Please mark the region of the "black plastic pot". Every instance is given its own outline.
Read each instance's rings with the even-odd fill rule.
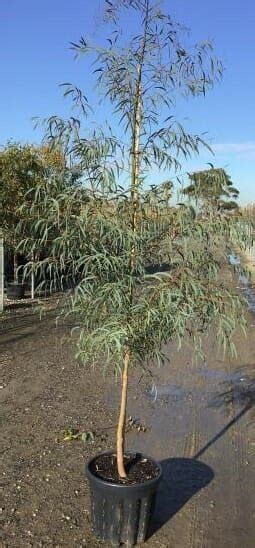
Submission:
[[[141,456],[155,463],[159,470],[159,475],[155,478],[139,484],[125,485],[111,483],[103,480],[95,475],[91,470],[91,465],[98,455],[89,461],[86,467],[86,474],[90,483],[91,497],[91,514],[92,528],[94,533],[100,540],[107,541],[113,546],[125,545],[131,547],[146,540],[150,519],[153,513],[156,491],[162,475],[162,470],[160,465],[151,458],[143,455]],[[113,454],[113,452],[107,452],[106,454]]]
[[[15,283],[16,282],[8,284],[7,289],[7,298],[10,299],[20,299],[24,298],[25,294],[25,287],[23,284]]]

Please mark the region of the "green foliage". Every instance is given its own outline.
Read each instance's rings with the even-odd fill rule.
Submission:
[[[31,235],[23,240],[23,249],[41,249],[41,258],[35,268],[55,285],[67,279],[73,280],[76,286],[70,301],[70,313],[74,314],[79,335],[77,356],[89,365],[100,364],[103,370],[110,365],[117,373],[122,371],[125,348],[130,348],[132,364],[145,368],[149,360],[164,361],[164,344],[174,339],[181,341],[188,336],[194,343],[197,352],[201,352],[201,338],[212,326],[217,327],[217,342],[234,352],[232,337],[237,326],[244,328],[243,301],[220,277],[220,273],[234,244],[239,244],[246,231],[239,231],[238,218],[223,215],[217,208],[215,216],[198,214],[191,205],[170,206],[173,183],[169,180],[148,189],[145,182],[148,172],[155,164],[161,171],[178,170],[182,158],[198,152],[199,146],[205,144],[200,136],[191,134],[171,115],[178,94],[196,96],[205,93],[222,74],[221,63],[213,57],[212,47],[207,41],[189,49],[181,27],[160,10],[158,2],[147,0],[120,0],[107,2],[106,19],[115,26],[107,47],[89,45],[83,37],[73,47],[77,54],[92,54],[99,91],[104,93],[104,99],[109,101],[124,133],[116,138],[111,128],[94,130],[91,136],[82,135],[82,123],[75,118],[65,121],[53,115],[46,123],[46,136],[52,146],[60,144],[82,172],[83,188],[63,189],[51,198],[46,186],[36,189],[30,209],[30,223]],[[141,24],[141,31],[125,45],[118,26],[121,9],[135,10]],[[87,116],[88,104],[85,95],[67,84],[66,92],[77,104]],[[26,221],[21,225],[26,234]],[[131,177],[125,182],[127,172]]]
[[[252,230],[252,228],[254,233],[255,225],[255,203],[253,203],[243,208],[242,213],[243,217],[249,222],[251,226],[251,230]]]
[[[137,85],[140,85],[141,103],[139,157],[140,171],[146,175],[147,171],[155,165],[163,169],[178,169],[181,165],[181,158],[191,156],[199,151],[200,144],[209,148],[201,136],[190,134],[174,116],[174,108],[178,95],[191,96],[204,95],[222,75],[222,66],[218,59],[214,57],[212,45],[206,40],[193,46],[188,46],[187,31],[161,10],[158,1],[122,1],[110,2],[106,9],[107,20],[111,23],[109,36],[105,41],[106,45],[93,45],[83,37],[76,43],[71,43],[77,57],[89,55],[93,63],[95,80],[99,94],[112,105],[113,113],[123,132],[122,138],[113,136],[109,127],[103,131],[95,132],[92,138],[80,137],[81,121],[73,117],[66,121],[54,115],[45,121],[47,138],[52,142],[60,142],[71,155],[82,154],[88,161],[88,157],[100,145],[102,152],[108,151],[105,161],[111,159],[113,172],[119,177],[119,172],[130,168],[130,148],[133,138],[137,105]],[[141,31],[126,42],[119,26],[119,15],[127,9],[134,11]],[[90,111],[87,98],[84,93],[69,83],[65,83],[65,93],[87,117]],[[139,66],[142,74],[137,74]],[[127,161],[123,164],[123,156]]]
[[[26,200],[27,204],[27,213],[29,217],[29,206],[31,201],[29,192],[41,185],[43,181],[54,175],[62,175],[65,169],[65,161],[62,153],[58,149],[50,150],[48,146],[44,146],[36,147],[32,145],[23,145],[9,142],[0,153],[0,192],[1,214],[1,224],[3,231],[6,244],[12,249],[14,249],[19,239],[17,226],[21,218],[21,212],[20,207]]]
[[[239,195],[239,191],[234,186],[229,176],[223,168],[214,168],[212,165],[211,169],[192,173],[189,176],[191,183],[183,190],[183,194],[193,199],[203,207],[207,209],[210,208],[213,213],[220,209],[227,212],[237,210],[238,206],[236,200]]]
[[[182,340],[185,336],[195,341],[199,350],[199,339],[212,325],[218,329],[217,340],[227,347],[237,326],[245,327],[242,299],[220,279],[221,267],[226,267],[227,257],[235,243],[239,245],[244,236],[240,230],[240,220],[220,215],[212,220],[202,219],[196,214],[191,206],[171,207],[163,204],[159,194],[158,202],[154,199],[153,208],[145,201],[140,203],[138,228],[135,236],[132,227],[132,211],[130,201],[126,199],[103,201],[99,197],[72,191],[58,195],[53,201],[47,194],[38,194],[31,211],[34,218],[39,217],[40,221],[34,220],[33,233],[39,237],[27,242],[28,248],[40,246],[42,251],[50,249],[51,255],[45,253],[45,258],[37,263],[37,267],[46,279],[50,278],[53,285],[66,280],[80,280],[70,301],[70,312],[75,314],[79,335],[78,356],[89,365],[101,363],[104,369],[110,365],[118,372],[122,368],[123,348],[127,344],[132,350],[133,362],[145,367],[147,360],[155,359],[159,362],[165,358],[162,346],[171,339]],[[130,272],[130,253],[134,244],[136,249],[135,268]],[[130,302],[131,291],[133,296]]]

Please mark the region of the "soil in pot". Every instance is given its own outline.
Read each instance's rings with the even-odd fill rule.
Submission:
[[[115,454],[101,454],[95,458],[90,467],[92,473],[97,477],[101,478],[102,480],[116,484],[125,485],[141,484],[158,476],[160,472],[159,468],[156,463],[147,458],[145,458],[140,454],[129,454],[124,457],[124,461],[127,474],[127,478],[120,478],[117,469],[117,459]]]

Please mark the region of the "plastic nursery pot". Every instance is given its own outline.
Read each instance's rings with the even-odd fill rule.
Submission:
[[[103,541],[107,541],[113,546],[125,545],[131,547],[146,540],[150,520],[152,516],[157,488],[161,479],[162,473],[162,467],[153,459],[144,455],[140,456],[152,462],[158,468],[159,472],[158,476],[143,483],[126,485],[108,482],[95,475],[91,468],[93,462],[97,459],[99,455],[97,455],[90,460],[86,466],[85,472],[90,484],[91,500],[91,514],[92,528],[96,537]],[[114,454],[114,450],[100,454],[109,455]],[[134,453],[127,452],[126,455],[133,455]]]
[[[16,282],[8,284],[7,289],[7,298],[10,299],[20,299],[24,298],[25,294],[25,287],[23,284],[15,283]]]

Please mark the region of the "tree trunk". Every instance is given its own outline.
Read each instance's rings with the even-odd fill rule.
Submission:
[[[16,253],[14,253],[13,261],[14,273],[14,282],[17,283],[18,283],[18,270],[17,272],[18,266],[18,257]]]
[[[1,232],[0,233],[0,313],[3,312],[4,308],[4,241]]]
[[[31,299],[34,300],[35,296],[35,277],[34,266],[36,258],[36,254],[35,256],[33,252],[32,254],[32,258],[31,259],[32,263],[31,278]]]
[[[121,478],[126,478],[127,476],[124,464],[124,457],[125,435],[126,413],[127,398],[128,378],[128,368],[130,360],[130,352],[129,348],[126,348],[124,356],[124,364],[122,378],[122,383],[121,404],[118,424],[117,433],[117,465],[118,473]]]
[[[140,145],[142,117],[142,73],[145,53],[148,28],[149,10],[149,0],[145,0],[144,34],[142,40],[138,66],[137,67],[137,77],[134,101],[133,126],[132,131],[131,162],[131,195],[132,217],[132,229],[135,236],[137,230],[139,199],[139,186],[140,164]],[[122,377],[122,384],[121,405],[117,433],[117,465],[119,476],[123,478],[127,478],[124,462],[125,438],[126,407],[127,401],[128,375],[128,369],[130,361],[130,348],[126,347],[124,355],[124,361]],[[130,259],[130,274],[133,275],[136,261],[136,249],[134,243],[131,248]],[[129,300],[130,300],[130,309],[133,301],[133,286],[131,280]]]
[[[31,299],[34,300],[35,294],[35,278],[34,271],[32,268],[31,275]]]

